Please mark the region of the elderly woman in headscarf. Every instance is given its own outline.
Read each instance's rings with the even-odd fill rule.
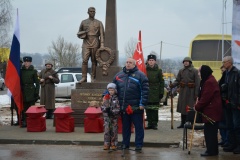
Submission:
[[[214,156],[218,155],[218,140],[217,136],[218,132],[218,122],[221,120],[222,116],[222,111],[221,102],[220,91],[218,83],[214,76],[212,74],[212,70],[209,66],[205,65],[202,65],[199,69],[199,74],[201,77],[200,87],[198,100],[195,106],[195,110],[202,113],[213,120],[212,124],[210,121],[203,116],[202,119],[204,123],[204,134],[205,138],[206,146],[207,149],[205,153],[201,154],[201,156]]]

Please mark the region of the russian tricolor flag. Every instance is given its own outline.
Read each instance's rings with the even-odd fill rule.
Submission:
[[[5,83],[8,88],[9,89],[16,104],[18,108],[19,114],[18,112],[19,116],[23,109],[23,99],[21,87],[20,77],[20,39],[19,22],[19,18],[17,13],[16,27],[15,25],[15,28],[12,43],[9,58],[6,73],[5,79]]]

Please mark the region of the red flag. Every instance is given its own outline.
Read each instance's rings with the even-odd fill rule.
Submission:
[[[18,108],[19,115],[22,112],[23,108],[23,97],[21,89],[20,78],[20,41],[19,22],[18,13],[17,15],[16,25],[15,28],[12,43],[10,53],[7,67],[6,72],[5,82],[12,95],[12,97]]]
[[[141,35],[141,31],[139,31],[139,35],[138,42],[136,48],[134,52],[133,59],[137,60],[136,61],[136,64],[139,70],[146,74],[146,69],[143,55],[142,46]]]

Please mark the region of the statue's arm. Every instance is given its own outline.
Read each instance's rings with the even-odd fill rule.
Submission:
[[[104,35],[105,37],[104,32],[104,28],[102,22],[100,22],[100,38],[101,48],[104,47]]]

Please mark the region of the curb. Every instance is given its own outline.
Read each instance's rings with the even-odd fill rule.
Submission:
[[[101,146],[103,145],[103,141],[80,141],[56,140],[28,140],[10,139],[0,139],[0,144],[30,144],[47,145],[82,145],[97,146]],[[162,148],[177,147],[175,148],[179,147],[179,144],[181,143],[156,143],[144,142],[144,147]],[[131,142],[130,145],[133,146],[135,145],[134,142]],[[118,144],[121,145],[121,143]]]

